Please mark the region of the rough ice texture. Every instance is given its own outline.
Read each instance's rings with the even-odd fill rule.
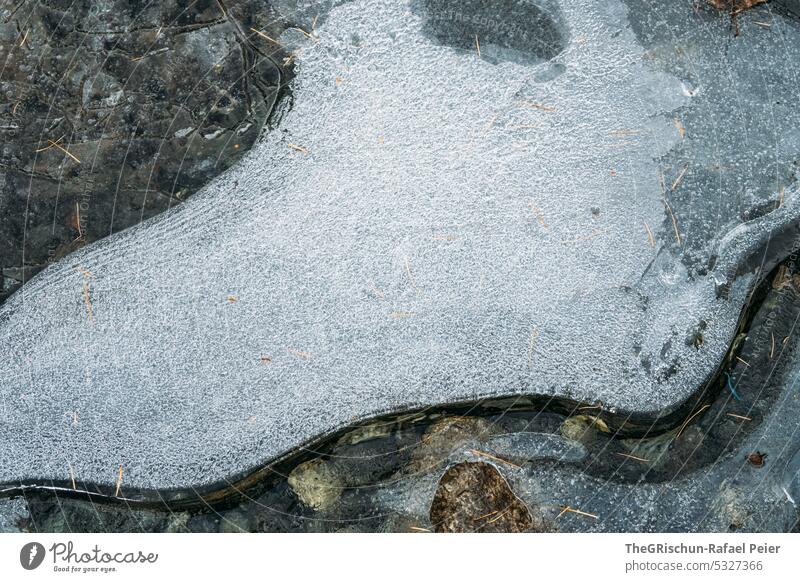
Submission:
[[[499,395],[540,394],[603,402],[612,409],[650,413],[677,405],[706,381],[724,355],[755,276],[739,276],[727,294],[718,295],[718,284],[774,230],[797,218],[797,196],[789,169],[800,148],[797,102],[798,29],[792,21],[775,15],[771,27],[734,39],[725,18],[697,17],[689,3],[632,7],[613,1],[536,2],[547,17],[537,20],[562,47],[555,56],[516,29],[513,46],[493,45],[497,27],[519,25],[519,19],[495,23],[452,12],[442,1],[362,0],[336,6],[317,27],[318,41],[288,33],[283,41],[300,46],[292,105],[243,162],[178,209],[78,252],[36,277],[0,310],[0,419],[0,481],[70,477],[112,485],[124,465],[124,485],[157,488],[201,485],[224,480],[351,422],[388,411]],[[476,47],[458,48],[460,35],[472,36],[479,31]],[[647,26],[672,32],[646,38]],[[772,201],[764,216],[747,213]]]

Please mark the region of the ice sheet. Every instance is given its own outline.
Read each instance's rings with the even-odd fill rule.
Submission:
[[[725,355],[754,276],[741,274],[724,294],[719,287],[763,242],[765,235],[797,219],[797,195],[789,171],[799,149],[796,99],[799,35],[795,24],[776,15],[771,33],[784,39],[733,38],[725,18],[691,21],[685,36],[660,45],[633,26],[625,3],[614,1],[539,2],[537,23],[557,47],[537,45],[544,32],[508,30],[516,40],[504,47],[502,31],[521,20],[489,22],[468,3],[453,3],[452,15],[430,17],[447,3],[357,0],[333,8],[311,37],[290,32],[281,40],[298,48],[292,105],[244,160],[178,209],[78,252],[46,270],[0,309],[0,482],[68,477],[113,485],[123,464],[125,485],[154,488],[195,486],[221,481],[346,424],[388,411],[502,395],[541,394],[605,403],[609,408],[650,413],[677,405],[699,387]],[[636,6],[638,27],[652,17],[656,27],[695,17],[688,2],[660,10]],[[750,162],[766,157],[771,164],[762,177],[749,174]],[[709,118],[720,102],[739,117]],[[684,69],[672,55],[678,45],[688,54]],[[772,200],[768,213],[747,213]],[[463,45],[474,29],[475,46]]]

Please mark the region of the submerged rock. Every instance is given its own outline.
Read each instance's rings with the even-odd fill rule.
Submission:
[[[312,35],[289,34],[297,64],[293,106],[241,162],[179,208],[79,251],[43,272],[0,309],[0,396],[6,428],[0,436],[0,481],[66,479],[71,465],[78,480],[113,486],[123,463],[126,487],[185,487],[221,482],[342,427],[384,412],[493,397],[536,394],[605,404],[608,409],[652,414],[676,407],[714,373],[736,332],[738,317],[758,276],[758,253],[774,233],[796,223],[799,204],[794,177],[800,142],[795,73],[800,57],[800,28],[793,18],[776,14],[770,28],[733,40],[727,22],[682,3],[547,1],[533,3],[541,14],[510,44],[490,30],[488,56],[462,44],[472,19],[445,19],[432,28],[430,6],[459,8],[456,2],[357,0],[334,7]],[[743,27],[757,9],[738,17]],[[517,25],[499,18],[497,27]]]
[[[467,532],[506,533],[527,531],[535,524],[528,508],[514,493],[498,470],[489,464],[480,462],[475,463],[461,463],[449,468],[441,478],[430,509],[430,520],[436,532]]]
[[[307,507],[318,510],[325,510],[337,501],[341,495],[344,485],[344,480],[331,462],[318,458],[306,462],[296,467],[290,474],[288,478],[288,483],[292,490]]]
[[[409,462],[406,467],[406,473],[423,473],[437,469],[447,460],[450,455],[461,450],[469,443],[477,443],[498,432],[498,428],[483,418],[471,417],[449,416],[437,421],[429,426],[414,449]]]

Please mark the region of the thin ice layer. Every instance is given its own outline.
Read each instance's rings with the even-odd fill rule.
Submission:
[[[648,413],[675,406],[697,389],[719,363],[730,342],[753,276],[738,277],[727,294],[718,295],[719,270],[703,273],[684,255],[679,222],[690,215],[715,212],[696,201],[681,205],[680,165],[671,175],[663,165],[687,137],[675,120],[695,106],[697,94],[681,77],[661,71],[639,43],[622,2],[540,2],[548,18],[540,19],[563,47],[555,56],[531,45],[531,59],[522,58],[526,43],[490,47],[492,60],[483,60],[477,33],[474,49],[447,44],[456,34],[435,34],[424,2],[362,0],[336,6],[311,36],[288,33],[281,40],[298,48],[292,107],[241,163],[179,209],[77,253],[45,271],[0,310],[0,386],[6,430],[0,436],[0,481],[70,477],[113,485],[123,464],[125,486],[178,487],[213,483],[277,457],[343,425],[387,411],[501,395],[538,394],[604,402],[608,407]],[[780,207],[749,222],[727,213],[701,248],[716,252],[718,242],[739,226],[744,239],[719,264],[735,264],[764,234],[796,217],[795,190],[784,190]],[[724,22],[710,23],[698,48],[731,35]],[[690,162],[707,165],[716,144],[698,144]],[[453,27],[476,27],[474,18],[452,15]],[[781,143],[780,160],[797,153],[796,141]]]

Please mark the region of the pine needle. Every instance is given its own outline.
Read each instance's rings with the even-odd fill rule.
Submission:
[[[560,506],[562,510],[555,519],[557,519],[566,513],[572,513],[583,516],[591,518],[596,520],[598,519],[598,515],[582,511],[578,509],[570,508],[572,507],[562,505]]]
[[[623,457],[627,458],[646,463],[649,463],[650,461],[651,460],[647,459],[633,455],[619,452],[616,452],[617,455]]]
[[[686,174],[689,168],[689,163],[686,163],[677,177],[673,183],[671,187],[671,191],[675,191],[682,181]]]
[[[60,150],[72,159],[79,164],[81,164],[81,161],[74,155],[65,148],[58,144],[58,143],[51,141],[53,140],[48,140],[48,141],[52,147],[55,147]]]
[[[287,348],[287,351],[292,354],[304,359],[309,360],[313,359],[313,355],[309,352],[302,351],[292,348]]]
[[[486,452],[474,449],[471,449],[470,452],[475,455],[484,457],[510,466],[519,469],[522,467],[506,459],[499,457],[493,455]]]
[[[418,290],[416,283],[411,270],[409,261],[408,256],[405,256],[404,259],[405,270],[412,287],[415,291]]]
[[[278,46],[282,46],[280,42],[272,38],[263,32],[251,27],[250,30],[259,36],[272,43]]]
[[[527,101],[522,103],[525,107],[537,109],[547,112],[555,112],[557,108],[547,105],[536,102]]]
[[[290,143],[289,142],[288,147],[294,150],[305,154],[309,154],[310,153],[308,149],[302,146],[295,144]]]
[[[740,415],[733,413],[728,412],[727,415],[733,418],[734,418],[745,421],[752,421],[752,418],[747,416]]]
[[[119,497],[121,487],[123,479],[123,465],[120,465],[119,468],[118,478],[117,480],[115,493],[114,497]]]
[[[652,248],[656,248],[656,244],[654,236],[647,222],[643,222],[648,235],[648,241]]]
[[[406,318],[415,316],[416,314],[415,312],[399,311],[394,311],[389,313],[389,317],[398,318]]]
[[[673,226],[674,231],[678,244],[682,247],[682,241],[676,217],[673,211],[665,197],[664,199],[664,203],[667,210],[670,216]]]
[[[675,438],[680,437],[682,433],[688,425],[692,420],[711,406],[710,404],[706,404],[687,418],[681,426]]]
[[[90,322],[94,322],[93,305],[92,307],[90,292],[90,287],[85,276],[82,282],[83,295],[87,313]]]

